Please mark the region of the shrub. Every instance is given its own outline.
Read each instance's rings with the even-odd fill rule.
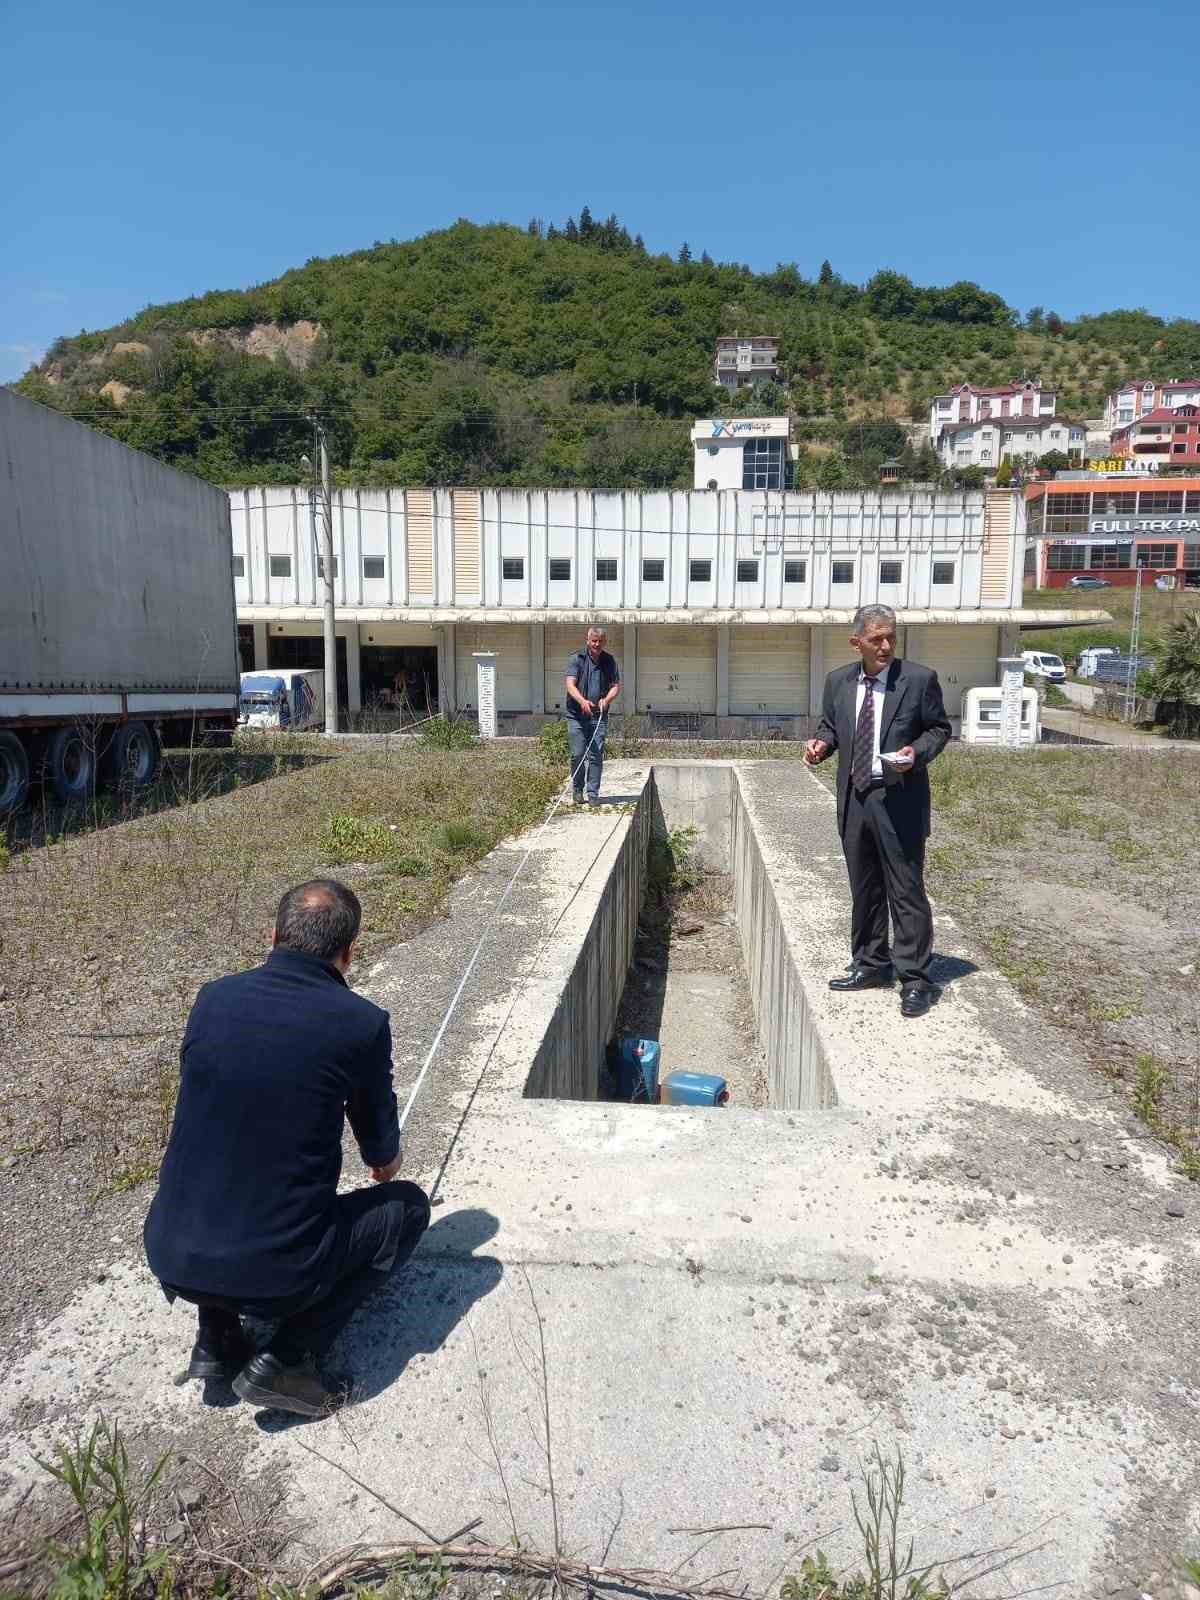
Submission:
[[[458,750],[475,747],[479,742],[471,724],[465,720],[439,715],[425,724],[419,737],[419,742],[426,748],[442,750]]]

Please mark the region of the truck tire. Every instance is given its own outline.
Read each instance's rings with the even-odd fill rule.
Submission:
[[[114,736],[110,749],[109,758],[114,781],[120,787],[137,789],[146,787],[153,783],[158,774],[162,751],[157,734],[149,724],[141,721],[131,721],[121,725]]]
[[[8,731],[0,731],[0,816],[16,811],[24,805],[28,794],[30,771],[29,759],[24,746],[16,734]]]
[[[97,784],[97,753],[94,741],[85,731],[73,726],[64,726],[56,730],[49,743],[46,759],[46,770],[56,798],[63,805],[87,800],[94,794]]]

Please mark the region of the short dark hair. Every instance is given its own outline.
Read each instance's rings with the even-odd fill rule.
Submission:
[[[316,879],[288,889],[279,903],[275,926],[276,944],[281,948],[310,955],[331,962],[350,946],[358,934],[361,922],[361,905],[354,893],[342,883],[331,879]]]

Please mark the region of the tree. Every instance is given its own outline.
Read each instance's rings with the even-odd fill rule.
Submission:
[[[580,242],[591,242],[597,230],[589,208],[585,205],[580,211],[578,226],[578,233]]]
[[[1038,332],[1042,331],[1045,321],[1044,307],[1036,306],[1028,310],[1025,317],[1025,327],[1032,332]]]
[[[1056,313],[1052,311],[1045,315],[1045,330],[1048,335],[1059,336],[1064,330],[1064,324],[1062,318]]]
[[[563,237],[572,242],[579,242],[579,231],[576,223],[574,217],[568,216],[563,232]]]
[[[1151,690],[1160,699],[1160,718],[1167,722],[1170,737],[1181,738],[1195,737],[1200,731],[1200,610],[1191,610],[1169,626],[1161,639],[1151,680]]]
[[[1011,485],[1013,477],[1013,470],[1010,458],[1006,454],[1002,459],[995,477],[995,483],[997,487],[1007,487]]]
[[[1064,452],[1057,450],[1051,450],[1040,456],[1038,460],[1039,469],[1051,475],[1056,472],[1068,469],[1071,464],[1070,457]]]
[[[882,457],[897,456],[904,450],[907,438],[904,429],[897,423],[887,418],[875,421],[865,420],[848,424],[842,433],[842,449],[847,456],[875,453]]]
[[[534,238],[539,239],[543,237],[543,219],[539,217],[532,217],[528,222],[526,230],[528,236]]]
[[[683,265],[690,264],[692,259],[690,248],[686,239],[681,246],[678,256],[678,262]]]
[[[817,282],[822,286],[831,286],[835,281],[835,276],[830,260],[826,259],[822,261],[820,268]]]
[[[707,250],[702,252],[700,260],[700,264],[706,267],[710,267],[714,266],[713,259]]]

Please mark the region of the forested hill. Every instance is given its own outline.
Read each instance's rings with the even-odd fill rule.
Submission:
[[[59,340],[19,387],[163,458],[224,484],[296,480],[310,437],[305,415],[317,406],[329,417],[337,475],[345,482],[659,486],[690,483],[689,415],[791,408],[811,446],[801,464],[801,479],[834,486],[870,476],[872,465],[854,440],[892,449],[896,430],[857,428],[858,421],[925,416],[931,395],[959,380],[1000,384],[1026,371],[1059,388],[1062,415],[1097,415],[1105,392],[1127,376],[1189,376],[1200,369],[1200,325],[1126,310],[1069,322],[1040,307],[1021,314],[973,283],[922,289],[894,271],[880,271],[861,287],[843,281],[827,262],[813,281],[788,264],[764,274],[681,248],[677,258],[651,254],[613,218],[597,224],[586,211],[564,227],[459,224],[415,240],[310,262],[267,284],[148,308],[115,328]],[[788,388],[725,398],[710,380],[714,339],[732,332],[779,334]]]

